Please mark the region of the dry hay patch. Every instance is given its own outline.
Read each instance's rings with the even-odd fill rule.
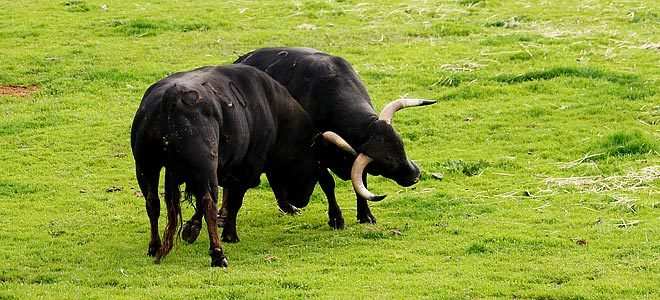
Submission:
[[[38,91],[38,87],[34,85],[29,86],[11,85],[0,85],[0,96],[10,96],[25,97],[30,95],[37,91]]]
[[[660,179],[660,165],[643,168],[637,171],[630,172],[624,175],[606,176],[567,177],[563,178],[549,178],[545,179],[545,183],[550,187],[561,188],[573,188],[587,192],[603,192],[617,190],[637,190],[646,188],[654,181]]]
[[[638,48],[643,49],[656,50],[660,51],[660,43],[649,43],[651,42],[643,44]]]

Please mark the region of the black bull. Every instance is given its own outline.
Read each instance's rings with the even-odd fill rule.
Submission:
[[[227,262],[217,232],[217,214],[218,186],[223,186],[224,227],[221,238],[226,241],[238,241],[236,230],[236,216],[241,206],[246,190],[259,184],[260,173],[265,172],[278,201],[285,203],[300,203],[308,201],[321,171],[317,156],[319,152],[326,152],[330,145],[323,140],[318,140],[319,135],[308,115],[280,84],[258,69],[242,65],[221,67],[206,67],[187,72],[176,73],[152,85],[145,93],[134,119],[131,134],[131,144],[136,165],[136,176],[145,199],[151,230],[148,254],[156,257],[156,262],[168,254],[173,245],[173,240],[181,215],[179,186],[185,182],[187,196],[196,198],[199,219],[203,213],[207,222],[212,266],[226,266]],[[158,232],[158,221],[160,210],[158,191],[159,173],[165,166],[165,201],[167,208],[167,224],[161,241]]]
[[[367,201],[380,201],[386,196],[372,194],[366,187],[366,172],[392,179],[402,186],[411,186],[419,180],[420,170],[414,163],[407,158],[402,140],[391,125],[393,115],[397,110],[407,107],[433,104],[436,101],[413,99],[403,99],[391,102],[382,111],[380,115],[376,114],[366,89],[349,63],[341,57],[333,56],[308,48],[264,48],[243,55],[235,63],[250,65],[262,70],[287,88],[290,94],[298,101],[313,120],[315,127],[323,131],[334,131],[346,140],[360,155],[349,155],[346,151],[335,148],[325,148],[320,155],[321,165],[318,181],[328,200],[329,225],[336,230],[344,227],[344,218],[334,195],[335,181],[326,168],[329,168],[343,180],[351,179],[356,193],[357,205],[357,218],[360,223],[375,223],[376,219],[370,211]],[[191,243],[196,239],[201,227],[201,215],[198,210],[193,217],[184,225],[183,238]],[[278,204],[284,212],[291,213],[307,205],[309,198],[288,199],[288,203],[278,200]],[[228,212],[221,208],[221,224],[227,218]]]
[[[248,53],[240,57],[235,63],[251,65],[266,72],[285,87],[310,115],[316,127],[322,131],[328,130],[335,132],[346,140],[360,155],[356,157],[347,156],[345,152],[334,150],[323,154],[324,163],[342,180],[352,179],[357,199],[357,218],[360,223],[375,223],[376,219],[371,212],[366,200],[378,201],[384,197],[371,194],[366,188],[366,175],[363,171],[365,166],[369,163],[368,173],[392,179],[402,186],[409,186],[419,181],[420,169],[407,158],[402,140],[391,125],[392,117],[397,110],[406,107],[432,104],[436,101],[409,99],[404,99],[392,102],[385,107],[380,115],[376,114],[366,89],[349,63],[343,58],[326,54],[310,48],[263,48]],[[334,194],[335,180],[324,168],[320,173],[319,182],[328,200],[329,225],[336,229],[343,228],[344,220]],[[300,208],[308,203],[291,203]]]

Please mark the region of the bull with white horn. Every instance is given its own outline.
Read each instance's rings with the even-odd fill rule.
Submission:
[[[367,201],[381,201],[385,196],[372,194],[367,187],[366,174],[380,175],[393,180],[402,186],[410,186],[419,181],[420,171],[417,165],[407,158],[402,140],[391,125],[394,113],[403,108],[433,104],[433,100],[403,99],[394,101],[385,106],[380,115],[377,114],[365,87],[352,67],[345,59],[308,48],[263,48],[248,53],[240,57],[235,63],[251,65],[260,69],[285,86],[295,100],[299,102],[312,118],[315,125],[320,131],[332,131],[343,137],[358,154],[354,156],[349,152],[331,148],[320,158],[325,171],[320,174],[319,182],[328,200],[329,225],[333,228],[340,229],[344,227],[344,220],[334,194],[334,177],[326,170],[329,169],[343,180],[351,179],[355,190],[357,201],[357,218],[360,223],[375,223],[376,219],[371,212]]]

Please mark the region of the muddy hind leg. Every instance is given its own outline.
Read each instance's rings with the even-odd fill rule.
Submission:
[[[165,180],[165,201],[167,209],[167,221],[164,233],[163,234],[163,241],[161,246],[156,254],[155,262],[158,263],[169,253],[173,246],[174,242],[174,238],[176,231],[181,210],[180,205],[181,198],[179,187],[179,182],[177,182],[174,174],[166,171]]]
[[[189,221],[185,222],[182,229],[182,238],[189,243],[193,243],[197,239],[201,229],[202,225],[202,219],[204,215],[203,210],[203,205],[201,201],[197,198],[195,210],[194,214]],[[224,227],[225,222],[228,217],[227,202],[225,198],[226,193],[223,192],[223,200],[221,204],[221,207],[217,214],[217,227]]]
[[[211,267],[228,267],[228,261],[221,244],[218,234],[218,216],[217,201],[218,195],[217,180],[212,180],[209,190],[199,194],[198,198],[202,206],[199,206],[204,213],[204,217],[206,221],[210,245],[209,248],[209,254],[211,258]]]
[[[227,194],[223,188],[223,199],[222,201],[220,210],[218,212],[218,227],[224,227],[225,223],[229,216],[229,214],[227,206],[227,202],[226,198]]]
[[[147,255],[151,256],[155,256],[157,251],[161,247],[161,242],[158,230],[158,221],[160,213],[160,200],[158,196],[158,189],[160,168],[152,168],[147,170],[147,168],[137,167],[136,170],[136,175],[140,189],[145,199],[145,205],[150,224],[150,240],[148,248]]]
[[[185,222],[182,228],[182,239],[189,243],[193,243],[198,237],[202,227],[202,219],[204,215],[204,209],[203,205],[204,205],[199,197],[196,197],[195,211],[193,215],[189,221]]]

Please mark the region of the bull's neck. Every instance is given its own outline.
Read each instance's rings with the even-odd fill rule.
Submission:
[[[335,132],[341,136],[350,144],[355,147],[358,147],[368,140],[370,126],[379,118],[373,110],[369,111],[365,110],[363,111],[356,111],[344,112],[339,116],[332,117],[325,125],[325,130],[330,130]]]

